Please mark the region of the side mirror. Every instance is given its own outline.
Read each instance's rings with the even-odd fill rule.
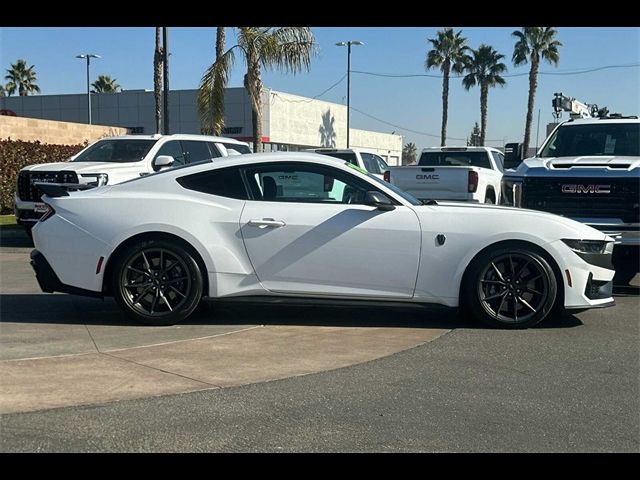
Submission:
[[[162,169],[163,168],[167,168],[172,166],[175,161],[173,157],[168,155],[159,155],[153,162],[153,167],[154,171],[158,171]]]
[[[380,210],[385,211],[390,211],[396,208],[389,197],[383,193],[375,191],[368,191],[365,196],[364,204],[370,206],[374,206]]]

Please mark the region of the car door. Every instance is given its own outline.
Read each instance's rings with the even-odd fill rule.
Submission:
[[[280,162],[276,164],[260,164],[244,168],[244,176],[253,197],[246,204],[241,216],[241,231],[248,255],[257,276],[264,287],[270,291],[288,294],[367,297],[408,298],[413,297],[419,261],[421,236],[418,218],[412,209],[399,204],[391,211],[384,211],[363,204],[365,192],[372,190],[379,191],[373,184],[340,169],[308,163]]]

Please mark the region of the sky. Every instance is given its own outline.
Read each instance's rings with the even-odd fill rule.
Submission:
[[[338,41],[357,40],[364,42],[364,46],[353,46],[351,60],[351,127],[404,135],[404,143],[413,142],[420,148],[439,145],[442,101],[442,80],[437,70],[425,71],[424,65],[426,54],[439,27],[312,27],[319,53],[312,60],[310,71],[293,75],[270,71],[263,74],[263,82],[267,88],[310,97],[318,96],[345,76],[347,68],[347,48],[335,46]],[[3,77],[10,64],[21,58],[34,65],[42,95],[86,92],[85,62],[74,57],[81,53],[93,53],[102,56],[91,63],[91,82],[100,74],[111,75],[125,90],[153,89],[153,55],[155,36],[153,27],[2,27],[0,31],[0,69]],[[536,128],[539,109],[540,113],[539,144],[544,140],[545,125],[553,121],[551,103],[555,91],[585,102],[608,107],[610,111],[626,114],[640,114],[640,28],[622,27],[559,27],[560,62],[557,68],[545,63],[539,71],[552,73],[539,75],[531,146],[536,142]],[[515,27],[453,27],[462,31],[472,49],[484,42],[506,56],[504,62],[508,67],[506,87],[490,89],[488,103],[487,145],[500,146],[505,142],[522,141],[526,114],[529,65],[514,67],[511,61],[514,43],[511,33]],[[215,27],[170,27],[169,31],[170,59],[170,86],[172,90],[197,88],[204,71],[214,60]],[[476,122],[480,121],[479,88],[464,91],[460,79],[451,78],[449,99],[448,145],[463,144]],[[346,103],[346,77],[319,98],[329,102]],[[246,66],[238,55],[228,86],[241,86]],[[392,78],[356,73],[365,72],[399,75],[435,75],[431,77]],[[571,72],[620,65],[626,66],[579,74]],[[226,47],[234,45],[235,33],[229,28]]]

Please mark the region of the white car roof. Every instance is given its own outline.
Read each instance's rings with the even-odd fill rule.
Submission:
[[[239,144],[244,145],[249,145],[246,143],[233,138],[216,136],[192,134],[179,134],[163,135],[155,134],[153,135],[125,135],[101,138],[100,140],[155,140],[165,139],[182,140],[189,140],[204,141]]]
[[[428,152],[443,152],[449,151],[453,152],[458,151],[492,151],[502,153],[499,149],[493,147],[481,146],[447,146],[443,147],[430,147],[422,149],[421,153]]]
[[[351,148],[340,149],[331,147],[317,147],[319,148],[306,149],[303,151],[308,152],[312,152],[335,153],[351,153],[355,152],[362,153],[374,153],[373,151],[365,149],[355,147]]]
[[[604,119],[596,118],[581,118],[579,119],[571,119],[561,123],[562,126],[569,126],[589,124],[616,123],[616,124],[620,123],[625,124],[632,123],[636,124],[640,123],[640,118],[602,118]]]

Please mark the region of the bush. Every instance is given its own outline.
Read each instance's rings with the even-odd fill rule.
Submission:
[[[24,166],[60,161],[64,161],[84,148],[86,144],[69,145],[43,144],[38,141],[33,142],[27,141],[13,140],[0,140],[0,214],[13,213],[14,197],[17,186],[17,179],[18,173]]]

